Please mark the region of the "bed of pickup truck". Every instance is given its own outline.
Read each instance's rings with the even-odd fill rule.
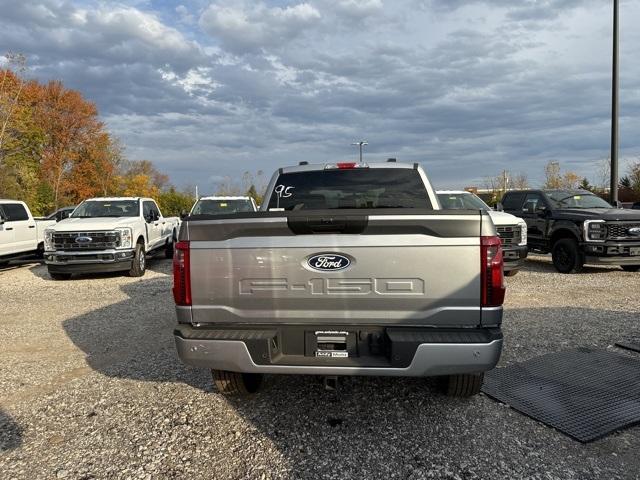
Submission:
[[[481,210],[443,211],[423,170],[416,164],[385,163],[375,164],[338,163],[284,168],[273,174],[261,212],[221,216],[195,215],[183,220],[174,258],[174,294],[178,323],[174,333],[178,354],[188,364],[210,368],[218,389],[225,393],[249,393],[258,390],[262,374],[442,376],[448,395],[469,396],[479,392],[484,372],[496,366],[502,349],[502,305],[505,293],[501,244],[489,215]]]

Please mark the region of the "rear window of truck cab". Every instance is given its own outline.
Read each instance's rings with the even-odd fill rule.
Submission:
[[[200,215],[211,214],[215,215],[220,214],[229,214],[245,212],[254,212],[255,210],[251,201],[247,199],[200,199],[194,206],[191,215]]]
[[[350,209],[407,208],[432,209],[424,183],[416,169],[388,168],[355,168],[353,169],[330,169],[299,172],[283,173],[278,178],[268,204],[268,209],[301,210]]]

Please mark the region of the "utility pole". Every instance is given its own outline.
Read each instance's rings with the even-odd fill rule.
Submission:
[[[359,141],[361,142],[357,142],[350,144],[353,146],[359,146],[359,163],[362,163],[363,159],[363,146],[367,145],[369,144],[365,141]]]
[[[611,135],[611,151],[610,155],[611,159],[610,174],[610,203],[615,206],[618,200],[618,109],[619,105],[618,96],[619,81],[618,83],[619,63],[619,54],[618,50],[619,40],[619,0],[613,0],[613,49],[612,72],[612,82]]]

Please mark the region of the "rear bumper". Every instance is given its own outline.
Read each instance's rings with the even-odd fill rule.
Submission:
[[[178,355],[185,364],[201,367],[247,373],[386,376],[421,377],[469,373],[478,373],[490,370],[498,363],[501,354],[503,341],[500,329],[465,329],[456,332],[437,329],[423,329],[419,331],[397,328],[386,329],[392,339],[389,355],[385,358],[369,357],[341,359],[299,355],[287,355],[277,351],[278,332],[274,330],[222,330],[195,328],[181,324],[174,333]]]
[[[504,263],[504,271],[510,271],[519,269],[523,264],[528,254],[528,248],[526,244],[521,246],[513,247],[503,249]]]

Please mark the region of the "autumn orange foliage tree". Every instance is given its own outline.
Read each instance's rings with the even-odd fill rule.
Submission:
[[[20,55],[6,54],[10,67],[0,71],[0,198],[11,198],[26,201],[36,215],[46,214],[61,206],[74,205],[87,198],[112,195],[145,196],[156,198],[160,203],[173,206],[164,214],[176,214],[177,205],[190,207],[193,199],[189,192],[177,192],[169,183],[168,177],[158,171],[150,161],[125,161],[122,146],[107,131],[100,119],[96,105],[86,99],[77,91],[66,88],[60,81],[51,81],[45,84],[23,78],[26,59]],[[169,200],[163,202],[163,195]]]

